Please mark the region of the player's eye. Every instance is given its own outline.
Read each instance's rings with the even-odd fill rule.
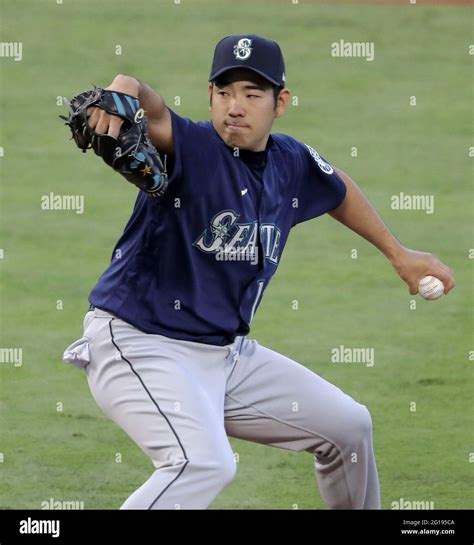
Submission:
[[[246,95],[250,98],[261,98],[260,95]]]
[[[224,96],[228,95],[228,93],[224,91],[219,91],[218,94],[222,96]]]

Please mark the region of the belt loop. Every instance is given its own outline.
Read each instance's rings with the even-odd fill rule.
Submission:
[[[245,342],[245,337],[243,336],[238,339],[238,340],[234,349],[232,352],[232,360],[234,364],[238,362],[240,357],[240,353],[243,345],[244,340]]]

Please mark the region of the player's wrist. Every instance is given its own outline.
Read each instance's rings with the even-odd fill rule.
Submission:
[[[140,84],[138,80],[134,77],[121,74],[117,74],[111,83],[106,89],[116,91],[133,96],[138,98],[139,94]]]
[[[395,267],[402,261],[407,252],[407,248],[403,247],[400,243],[394,243],[387,248],[384,253],[391,263]]]

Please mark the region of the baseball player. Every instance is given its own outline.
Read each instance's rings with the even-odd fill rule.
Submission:
[[[235,475],[236,464],[228,436],[281,448],[312,453],[321,497],[330,509],[380,509],[379,484],[373,448],[371,415],[366,407],[304,366],[248,338],[251,321],[279,264],[291,227],[327,213],[375,245],[389,260],[414,296],[420,279],[430,274],[442,280],[447,294],[454,286],[454,272],[432,255],[404,248],[389,231],[356,184],[345,173],[329,164],[314,148],[287,135],[271,133],[273,122],[284,114],[291,97],[286,85],[284,59],[277,43],[255,35],[227,36],[216,45],[208,86],[211,120],[197,123],[180,116],[164,104],[163,98],[146,84],[130,76],[118,75],[106,89],[96,89],[74,98],[68,120],[77,144],[84,150],[91,146],[110,166],[139,188],[132,214],[114,249],[110,264],[89,296],[90,308],[84,318],[84,335],[65,350],[64,360],[84,369],[92,395],[105,414],[123,429],[150,458],[155,468],[149,477],[121,506],[125,509],[206,509]]]

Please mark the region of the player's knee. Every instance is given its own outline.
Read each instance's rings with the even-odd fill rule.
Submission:
[[[355,449],[371,440],[372,430],[372,419],[367,407],[353,400],[350,405],[346,407],[342,414],[341,419],[333,421],[331,433],[326,437],[327,441],[322,444],[318,444],[318,448],[315,453],[323,458],[330,458],[338,451],[349,449]]]
[[[349,421],[347,427],[347,436],[351,444],[358,444],[367,440],[367,438],[371,436],[372,432],[372,420],[371,415],[367,407],[354,401],[353,407],[350,413]]]
[[[359,427],[361,432],[364,436],[372,434],[372,430],[373,424],[371,414],[367,407],[364,405],[360,405],[362,413],[362,415],[359,419]]]
[[[237,468],[236,466],[236,462],[232,453],[228,454],[224,454],[214,453],[213,456],[203,460],[195,460],[191,459],[187,471],[194,471],[202,474],[202,478],[208,481],[212,481],[215,487],[222,489],[230,483],[235,477]]]
[[[233,455],[229,456],[223,456],[218,459],[214,461],[214,465],[213,469],[214,477],[218,481],[222,488],[228,485],[234,478],[236,474],[237,468],[236,462]]]

